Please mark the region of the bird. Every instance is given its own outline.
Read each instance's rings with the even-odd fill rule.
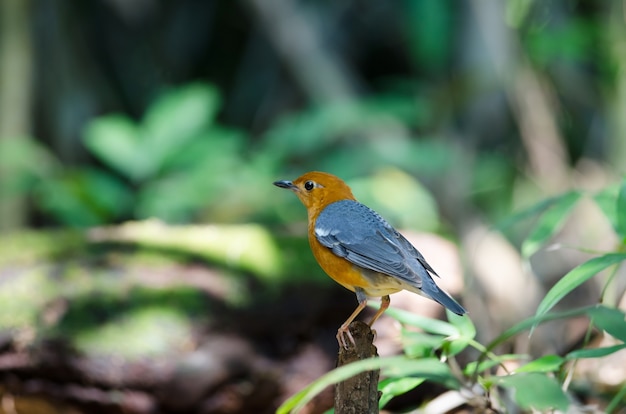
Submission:
[[[381,306],[369,322],[370,328],[390,305],[390,294],[405,290],[430,298],[456,314],[462,315],[468,312],[449,295],[437,286],[431,275],[438,276],[419,251],[398,231],[374,210],[357,201],[348,185],[337,176],[325,172],[310,171],[293,180],[280,180],[273,183],[277,187],[293,191],[306,208],[308,216],[308,239],[313,255],[321,267],[333,280],[356,294],[358,306],[336,332],[339,345],[349,349],[348,341],[356,345],[348,326],[367,305],[368,297],[381,297]]]

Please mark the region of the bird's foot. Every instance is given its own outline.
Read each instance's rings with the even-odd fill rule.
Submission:
[[[356,344],[354,339],[349,329],[349,325],[345,324],[341,325],[337,332],[337,336],[336,337],[338,341],[338,342],[344,349],[348,349],[349,348],[348,339],[352,344],[352,345],[356,347]]]

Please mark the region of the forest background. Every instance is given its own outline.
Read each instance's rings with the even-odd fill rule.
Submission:
[[[542,401],[514,399],[518,407],[562,407],[563,395],[574,405],[592,404],[616,413],[626,402],[623,340],[611,327],[623,328],[626,279],[621,264],[626,234],[626,10],[623,2],[498,0],[468,1],[409,0],[389,2],[262,0],[220,1],[96,0],[80,2],[5,0],[0,4],[0,375],[1,412],[66,409],[109,412],[272,412],[289,396],[334,367],[334,331],[355,304],[353,296],[326,278],[313,262],[304,237],[306,214],[295,198],[271,186],[276,179],[292,179],[309,170],[329,171],[347,180],[357,197],[406,232],[443,277],[441,282],[470,310],[474,341],[499,347],[498,365],[514,367],[549,356],[560,358],[532,370],[559,384],[565,393]],[[546,325],[536,319],[537,330],[498,342],[506,330],[534,315],[545,315],[552,309],[572,313]],[[443,394],[442,388],[421,386],[390,403],[391,410],[412,408]],[[398,322],[388,319],[398,332],[379,332],[381,354],[406,353]],[[431,317],[445,317],[439,309],[403,298],[398,306]],[[330,400],[322,394],[308,406],[309,412],[324,412]],[[479,359],[478,347],[458,355],[463,366]],[[520,384],[482,382],[484,388],[516,389]],[[592,348],[609,351],[572,356],[571,352]],[[435,343],[424,352],[434,355],[442,344]],[[480,393],[481,404],[497,399]]]

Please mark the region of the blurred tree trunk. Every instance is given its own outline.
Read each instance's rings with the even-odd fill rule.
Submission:
[[[284,63],[289,69],[301,88],[314,102],[322,104],[332,101],[352,99],[355,95],[354,74],[350,72],[340,57],[324,46],[319,31],[297,4],[291,0],[247,0],[247,4],[254,14],[258,22]]]
[[[476,0],[470,3],[474,15],[481,32],[496,75],[501,82],[519,128],[521,142],[525,148],[528,160],[528,172],[547,194],[560,193],[569,186],[569,168],[564,140],[559,130],[556,118],[557,111],[550,84],[533,68],[520,44],[516,32],[505,24],[505,3],[496,0],[480,1]]]
[[[0,140],[8,140],[21,139],[31,134],[32,67],[31,14],[31,3],[27,0],[2,0],[0,4],[0,66]],[[14,196],[0,198],[0,232],[4,232],[22,227],[26,221],[25,198],[19,194]],[[4,187],[3,184],[8,178],[5,171],[0,171],[0,188]]]

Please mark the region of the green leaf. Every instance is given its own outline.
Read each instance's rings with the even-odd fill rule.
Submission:
[[[422,316],[395,308],[390,308],[384,314],[391,316],[401,323],[422,329],[427,332],[440,335],[449,336],[460,336],[459,329],[450,323]]]
[[[337,102],[311,108],[294,115],[283,117],[265,134],[264,141],[267,146],[282,157],[291,156],[311,156],[327,147],[339,136],[355,129],[363,128],[363,113],[358,103],[352,102]]]
[[[619,351],[626,348],[626,343],[607,347],[574,350],[566,355],[566,359],[571,360],[575,359],[590,358],[601,358]]]
[[[430,356],[434,355],[434,350],[441,348],[442,344],[446,341],[446,337],[444,336],[427,333],[403,330],[402,335],[404,354],[409,357],[416,358]]]
[[[99,170],[93,169],[82,169],[77,171],[67,170],[60,176],[51,178],[40,183],[37,189],[36,194],[40,205],[57,219],[61,223],[72,226],[81,227],[96,225],[109,222],[128,212],[132,201],[132,193],[127,186],[112,176]]]
[[[379,407],[382,408],[393,398],[398,395],[404,394],[409,391],[415,388],[425,381],[425,378],[406,377],[395,378],[387,378],[379,383],[379,391],[381,391],[382,395],[379,401]]]
[[[594,325],[605,331],[612,336],[626,343],[626,315],[620,309],[610,308],[604,306],[600,306],[592,310],[591,315]]]
[[[562,195],[557,196],[541,200],[541,201],[528,207],[509,216],[504,220],[500,221],[496,226],[497,229],[502,230],[506,229],[518,223],[540,214],[548,209],[561,199],[564,196]]]
[[[381,358],[372,358],[355,362],[338,368],[324,375],[284,402],[277,410],[276,414],[285,414],[298,411],[328,386],[350,378],[362,372],[380,369],[383,376],[390,377],[416,377],[441,383],[450,388],[458,388],[459,384],[450,371],[449,367],[435,358],[412,360],[402,356]]]
[[[156,175],[166,164],[170,158],[175,157],[180,150],[185,148],[210,126],[219,106],[219,98],[217,92],[208,85],[192,84],[169,92],[163,95],[149,107],[141,125],[137,125],[127,117],[120,115],[111,115],[98,118],[90,123],[85,130],[84,137],[85,144],[94,155],[107,164],[135,182],[141,182]]]
[[[569,405],[569,399],[560,386],[555,380],[541,373],[522,373],[505,376],[498,379],[498,383],[505,388],[510,388],[514,390],[514,400],[524,409],[533,409],[541,411],[545,410],[556,409],[566,412]]]
[[[589,315],[591,311],[597,307],[597,305],[593,305],[561,312],[557,312],[538,315],[528,318],[518,323],[501,334],[489,343],[486,352],[492,351],[496,347],[509,340],[520,333],[530,329],[544,322],[575,317],[582,315]]]
[[[447,353],[449,356],[456,355],[466,348],[476,336],[476,329],[470,318],[466,315],[457,315],[446,309],[448,319],[453,326],[458,329],[458,336],[453,336],[448,338],[449,342],[447,348]]]
[[[145,178],[149,172],[153,170],[153,160],[149,157],[144,156],[138,128],[129,118],[121,115],[111,115],[97,118],[89,123],[84,132],[84,143],[93,155],[112,168],[135,181]]]
[[[505,19],[508,25],[513,27],[517,29],[521,27],[523,23],[529,14],[529,12],[532,8],[532,3],[524,0],[511,0],[506,2],[506,8]]]
[[[626,178],[621,183],[617,199],[616,206],[617,219],[616,227],[618,234],[623,238],[621,239],[626,240]]]
[[[412,359],[402,356],[396,360],[397,357],[381,358],[376,358],[384,360],[380,363],[381,375],[385,377],[409,377],[407,376],[419,377],[442,384],[448,388],[458,389],[459,385],[458,381],[452,374],[449,367],[437,358]]]
[[[32,191],[34,183],[48,180],[60,169],[61,165],[51,152],[32,138],[22,137],[8,137],[0,140],[0,199],[8,198],[17,195],[22,195],[27,192]]]
[[[527,355],[517,354],[505,354],[503,355],[498,355],[493,359],[486,360],[482,361],[472,361],[466,365],[463,371],[465,374],[469,376],[486,371],[507,361],[516,360],[521,360],[527,358]]]
[[[206,132],[200,134],[170,157],[165,165],[168,170],[172,169],[177,171],[183,169],[197,168],[201,167],[206,172],[211,172],[211,176],[217,178],[227,170],[232,170],[249,160],[244,160],[242,154],[245,147],[246,137],[241,131],[214,126]],[[229,181],[224,178],[223,181]]]
[[[606,187],[601,191],[597,193],[593,196],[593,200],[603,213],[604,215],[609,221],[616,232],[619,232],[617,221],[617,205],[616,201],[620,190],[620,185],[614,184]]]
[[[149,108],[142,121],[142,150],[154,160],[154,167],[152,174],[168,160],[200,134],[206,131],[211,124],[219,108],[220,100],[217,91],[209,85],[199,83],[195,83],[169,91],[156,100]]]
[[[407,21],[406,25],[409,55],[414,61],[424,65],[426,69],[434,73],[443,69],[452,53],[452,41],[453,13],[451,4],[435,0],[411,2],[406,3],[404,17]],[[430,16],[424,20],[423,16]]]
[[[535,316],[540,316],[545,314],[551,309],[565,296],[573,290],[581,285],[599,272],[610,266],[620,262],[626,259],[626,254],[622,253],[612,253],[594,258],[576,267],[568,273],[551,288],[539,305]]]
[[[446,309],[446,312],[449,322],[458,329],[458,332],[460,336],[471,340],[475,338],[476,334],[476,329],[471,319],[466,315],[458,315]]]
[[[556,233],[561,229],[567,218],[569,212],[580,198],[580,193],[573,191],[565,194],[555,199],[551,207],[539,219],[531,233],[522,244],[522,253],[524,257],[529,257],[536,252]]]
[[[516,373],[531,372],[554,372],[559,370],[565,359],[559,356],[555,355],[546,355],[526,364],[515,370]]]

